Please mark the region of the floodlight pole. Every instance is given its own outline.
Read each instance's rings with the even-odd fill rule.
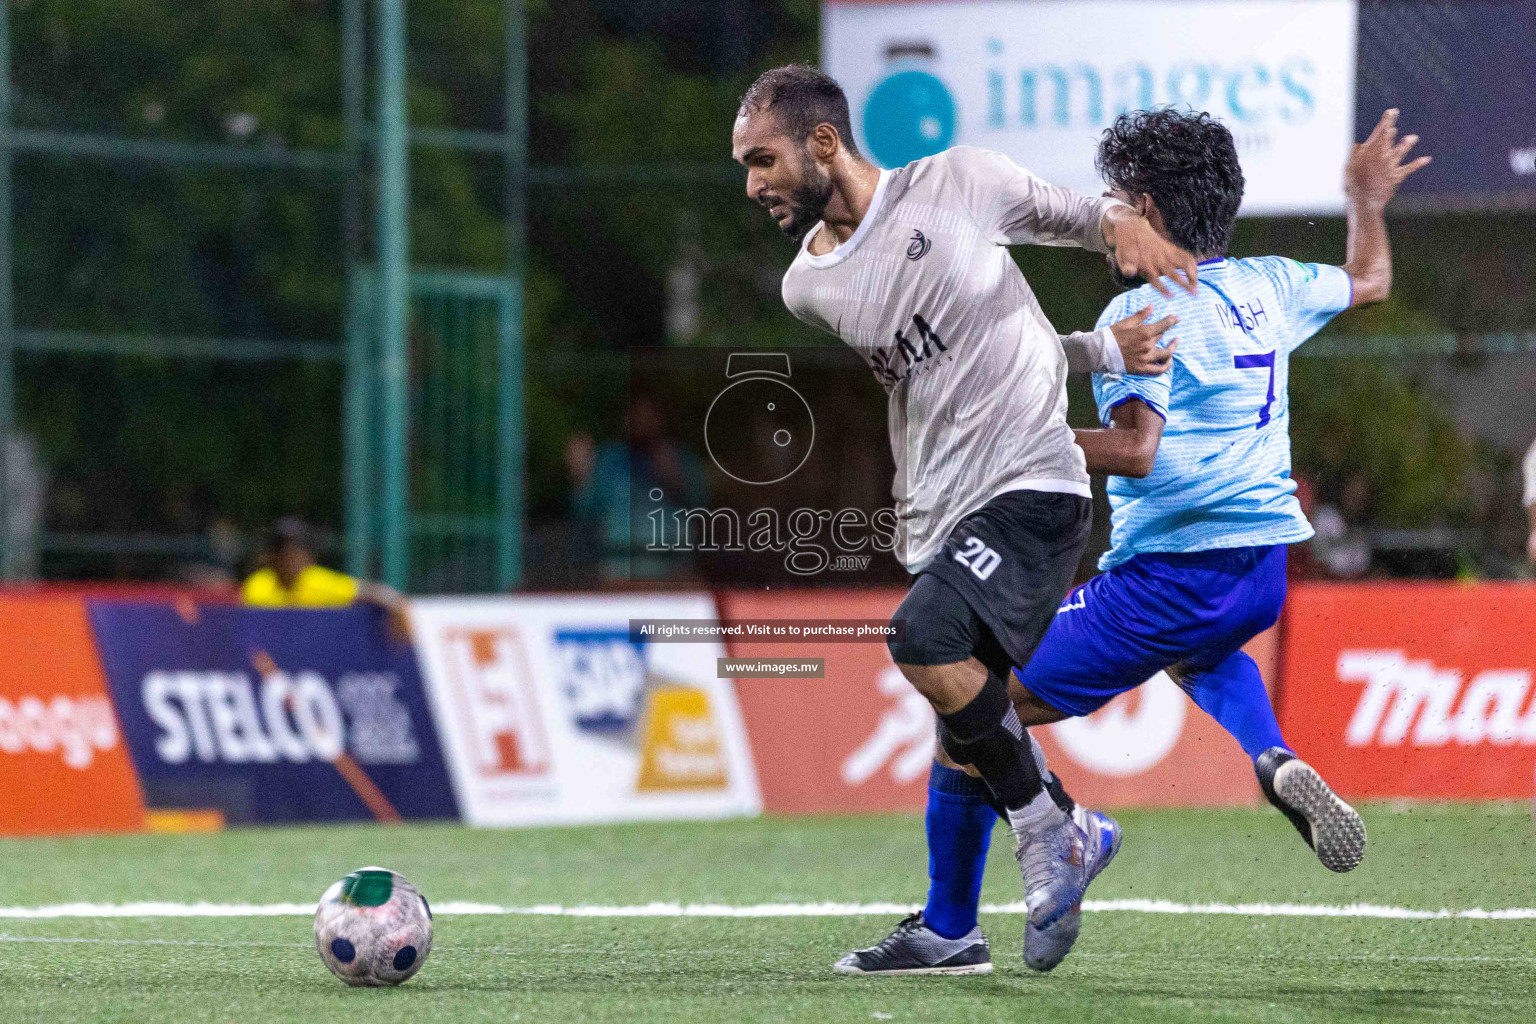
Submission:
[[[10,580],[15,577],[16,563],[11,526],[11,501],[8,459],[14,416],[14,375],[12,221],[12,121],[9,19],[8,0],[0,0],[0,579]]]
[[[378,218],[379,278],[377,315],[374,321],[379,327],[382,430],[381,504],[383,513],[382,576],[389,585],[404,591],[409,585],[409,289],[409,224],[408,133],[406,107],[406,45],[405,0],[378,0]]]

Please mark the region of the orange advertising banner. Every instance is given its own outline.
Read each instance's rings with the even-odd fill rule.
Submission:
[[[822,813],[919,809],[925,804],[928,772],[935,748],[934,713],[891,661],[884,643],[734,642],[730,644],[732,658],[824,658],[824,679],[737,679],[736,685],[766,810],[775,813]],[[1251,767],[1240,747],[1169,680],[1163,678],[1116,699],[1093,716],[1034,730],[1055,770],[1078,801],[1094,806],[1210,806],[1254,803],[1260,797]],[[718,595],[722,621],[821,618],[889,619],[905,594],[900,588],[799,591],[730,591]],[[1268,680],[1272,680],[1276,642],[1272,631],[1248,645]]]
[[[83,600],[45,597],[0,597],[0,762],[0,834],[50,834],[101,831],[141,830],[146,823],[142,796],[111,703]]]
[[[1536,703],[1530,700],[1536,660],[1536,587],[1516,583],[1414,584],[1316,584],[1293,587],[1288,605],[1282,726],[1289,742],[1345,796],[1464,799],[1530,798],[1536,764]]]
[[[764,809],[772,814],[907,810],[923,806],[935,735],[931,708],[893,665],[884,643],[737,642],[728,643],[732,658],[824,658],[824,678],[737,679],[737,695],[759,779]],[[726,592],[719,595],[720,616],[723,621],[823,618],[852,619],[889,619],[905,592],[883,589]]]

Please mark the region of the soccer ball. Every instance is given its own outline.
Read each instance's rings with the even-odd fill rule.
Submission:
[[[406,981],[419,970],[430,952],[432,936],[432,917],[429,905],[418,889],[400,874],[378,866],[358,869],[328,888],[320,900],[314,923],[315,940],[320,957],[330,971],[349,986],[394,986]]]

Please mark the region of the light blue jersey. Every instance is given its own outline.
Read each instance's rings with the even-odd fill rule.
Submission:
[[[1186,552],[1295,543],[1314,534],[1294,496],[1289,433],[1288,356],[1352,302],[1352,281],[1342,268],[1272,257],[1221,259],[1202,262],[1195,296],[1179,291],[1166,300],[1147,285],[1121,295],[1107,306],[1097,324],[1107,326],[1150,304],[1154,321],[1172,312],[1181,321],[1170,334],[1180,339],[1170,371],[1158,376],[1094,375],[1094,390],[1101,421],[1108,425],[1112,409],[1133,397],[1142,400],[1165,419],[1165,427],[1151,474],[1143,480],[1112,476],[1106,485],[1112,509],[1111,549],[1099,560],[1104,571],[1144,552]]]

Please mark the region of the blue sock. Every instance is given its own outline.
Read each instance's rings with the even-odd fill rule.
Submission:
[[[990,806],[986,783],[960,770],[948,768],[935,762],[931,768],[925,821],[929,852],[930,888],[924,914],[928,926],[945,938],[960,938],[977,926],[979,898],[992,829],[997,816]]]
[[[1184,688],[1198,706],[1209,714],[1238,741],[1250,758],[1255,760],[1267,749],[1278,746],[1289,750],[1282,737],[1274,711],[1257,665],[1246,653],[1239,651],[1227,657],[1212,669],[1202,671],[1185,680]]]

